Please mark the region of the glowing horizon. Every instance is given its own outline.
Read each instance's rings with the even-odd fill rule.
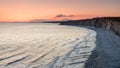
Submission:
[[[120,6],[119,8],[120,4],[120,0],[0,0],[0,21],[27,21],[37,19],[47,19],[51,20],[68,19],[80,19],[93,17],[100,16],[120,16]],[[60,14],[66,15],[67,16],[59,17],[55,17],[56,15]],[[69,16],[69,15],[74,15],[70,17]]]

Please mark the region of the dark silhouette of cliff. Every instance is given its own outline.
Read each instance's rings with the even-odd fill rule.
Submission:
[[[101,17],[99,18],[86,19],[80,20],[75,20],[67,21],[63,21],[59,22],[61,26],[62,25],[69,25],[82,26],[92,26],[98,28],[103,28],[111,31],[120,37],[120,17]]]

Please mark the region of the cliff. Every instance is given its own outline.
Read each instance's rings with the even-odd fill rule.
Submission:
[[[95,18],[89,19],[79,20],[65,21],[60,22],[61,25],[69,25],[82,26],[92,26],[98,28],[103,28],[111,31],[120,37],[120,17],[102,17],[100,18]]]

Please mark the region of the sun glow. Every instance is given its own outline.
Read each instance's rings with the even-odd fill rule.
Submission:
[[[109,3],[108,0],[103,0],[99,2],[96,0],[74,0],[76,1],[70,0],[59,0],[61,1],[57,0],[52,1],[50,0],[42,0],[44,1],[40,0],[3,0],[1,1],[0,2],[0,21],[28,21],[34,19],[49,19],[53,20],[66,19],[80,19],[92,17],[101,16],[120,16],[120,9],[119,4],[120,2],[117,0],[109,0]],[[54,17],[59,14],[68,15],[74,15],[74,17]],[[69,3],[66,2],[70,1],[69,2]]]

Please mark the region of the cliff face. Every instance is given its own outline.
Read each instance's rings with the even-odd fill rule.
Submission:
[[[103,18],[98,18],[88,19],[80,20],[68,21],[60,22],[61,25],[69,25],[82,26],[92,26],[98,28],[103,28],[109,30],[113,32],[120,37],[120,17],[101,17]]]

